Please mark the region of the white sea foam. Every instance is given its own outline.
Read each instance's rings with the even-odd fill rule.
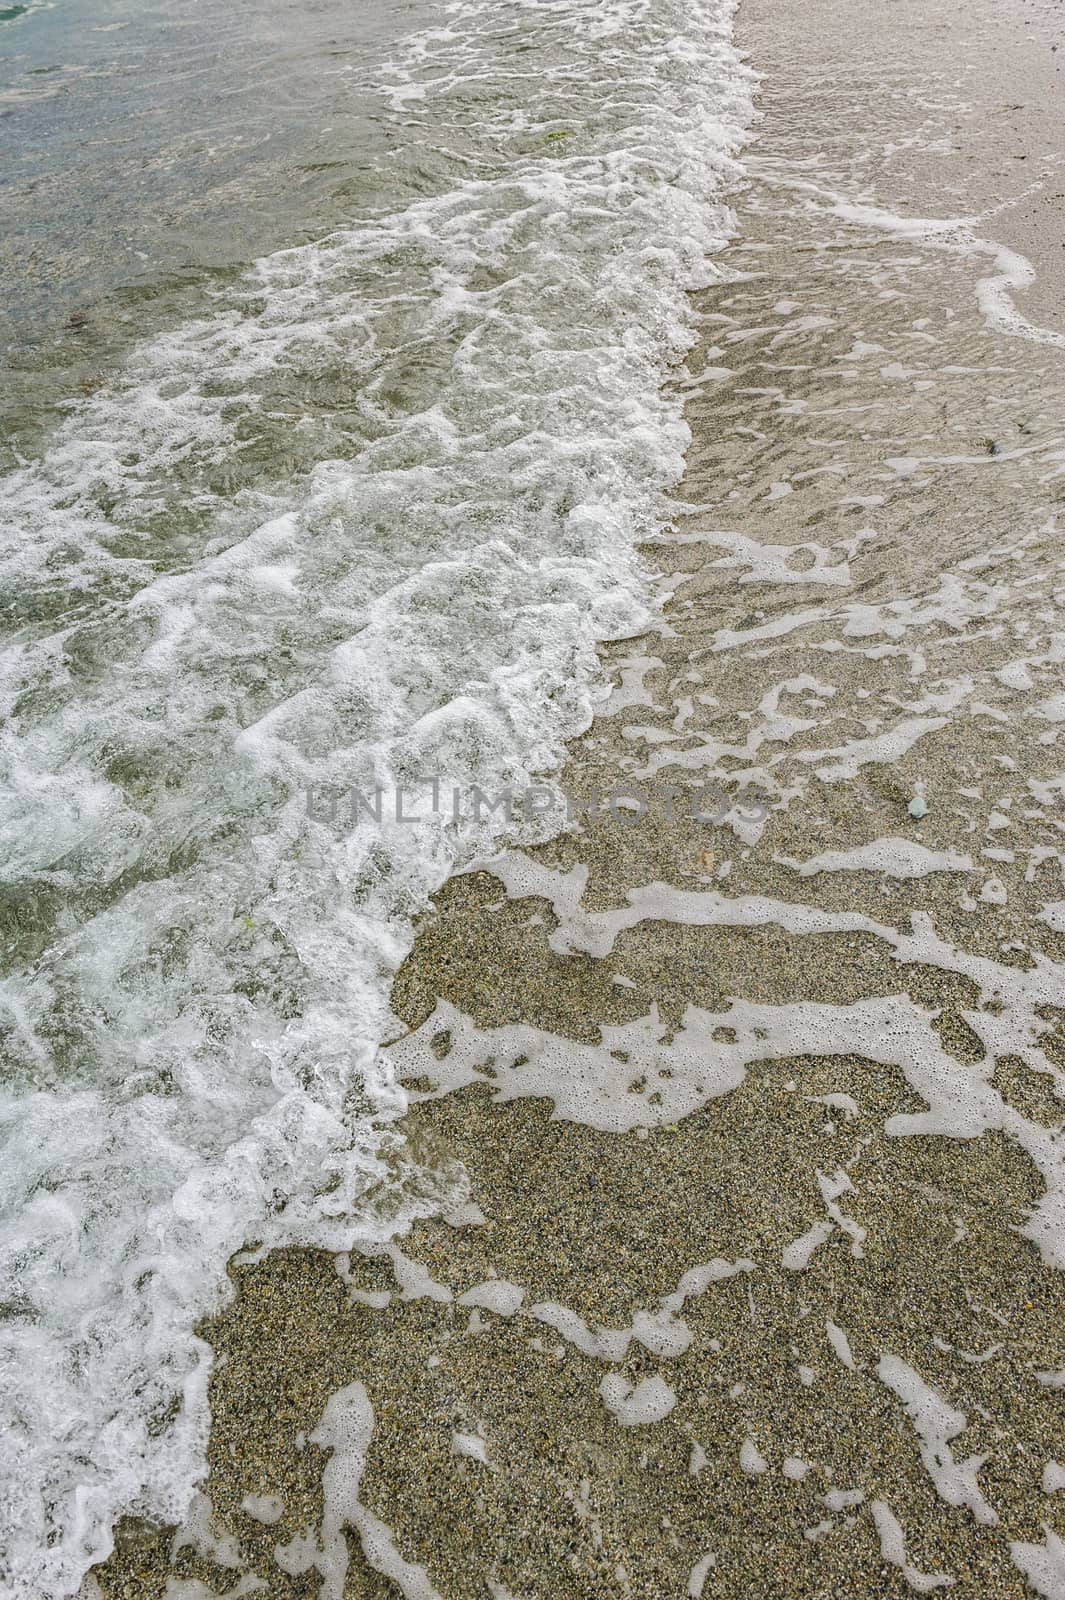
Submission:
[[[977,1474],[988,1458],[983,1455],[973,1455],[958,1461],[950,1444],[967,1426],[967,1415],[951,1406],[939,1392],[928,1385],[912,1367],[893,1355],[883,1355],[877,1367],[877,1375],[899,1398],[917,1434],[921,1458],[941,1498],[951,1506],[968,1508],[979,1523],[992,1526],[998,1522],[997,1514],[984,1497],[977,1480]]]
[[[804,193],[822,202],[824,211],[849,223],[962,256],[991,259],[992,272],[976,282],[976,302],[988,326],[999,333],[1065,349],[1065,334],[1055,329],[1047,329],[1031,322],[1018,308],[1012,296],[1035,281],[1035,269],[1027,258],[1003,244],[984,238],[975,230],[994,214],[989,211],[973,217],[938,219],[907,217],[876,206],[852,201],[822,184],[777,172],[771,161],[755,163],[762,181]]]
[[[599,1385],[599,1392],[603,1402],[622,1426],[644,1426],[662,1421],[676,1406],[676,1394],[662,1378],[656,1375],[643,1380],[634,1386],[618,1373],[611,1373],[604,1376]]]
[[[968,873],[974,870],[971,857],[955,851],[932,851],[918,842],[902,837],[884,837],[846,851],[825,852],[801,862],[785,856],[774,856],[776,862],[790,867],[804,877],[826,872],[855,871],[879,872],[898,879],[920,878],[930,873]]]
[[[390,1580],[407,1600],[441,1600],[422,1567],[403,1559],[385,1522],[360,1502],[359,1491],[374,1427],[374,1412],[364,1386],[355,1382],[330,1397],[320,1422],[309,1440],[331,1452],[323,1473],[324,1515],[313,1563],[323,1580],[319,1593],[322,1600],[342,1600],[349,1560],[345,1529],[350,1527],[358,1533],[367,1564]]]
[[[1065,1591],[1065,1543],[1047,1523],[1042,1524],[1046,1538],[1042,1543],[1019,1541],[1010,1541],[1010,1551],[1013,1562],[1025,1576],[1033,1590],[1047,1600],[1060,1600]]]
[[[870,1502],[869,1508],[879,1536],[882,1558],[899,1568],[906,1583],[916,1592],[924,1594],[939,1588],[952,1586],[955,1581],[952,1576],[945,1574],[924,1575],[906,1560],[905,1539],[901,1525],[885,1501],[876,1500]]]
[[[483,1066],[493,1061],[492,1095],[502,1101],[529,1094],[550,1098],[558,1115],[612,1133],[670,1124],[739,1086],[752,1062],[800,1056],[850,1055],[898,1068],[929,1109],[887,1117],[885,1133],[893,1138],[927,1134],[966,1139],[999,1130],[1027,1154],[1047,1186],[1023,1229],[1050,1265],[1065,1267],[1065,1161],[1055,1132],[1011,1107],[990,1081],[996,1058],[1013,1054],[1060,1085],[1063,1076],[1044,1052],[1044,1010],[1061,996],[1061,966],[1039,955],[1027,969],[1008,966],[953,946],[936,933],[929,914],[914,911],[908,933],[866,916],[755,896],[733,898],[656,883],[628,891],[626,907],[593,913],[580,906],[587,868],[560,873],[510,851],[488,863],[512,896],[543,895],[560,923],[548,940],[563,955],[578,950],[598,958],[609,954],[620,934],[646,920],[721,927],[776,926],[800,936],[861,932],[883,942],[893,962],[919,964],[968,977],[980,990],[982,1007],[961,1013],[986,1052],[976,1066],[964,1064],[944,1050],[926,1012],[903,993],[843,1005],[808,1002],[773,1006],[735,998],[718,1014],[688,1005],[679,1028],[667,1030],[653,1007],[647,1016],[601,1028],[601,1044],[587,1044],[522,1024],[484,1030],[443,999],[425,1026],[393,1046],[398,1071],[406,1077],[428,1076],[439,1095],[484,1079]],[[861,1254],[862,1232],[836,1206],[846,1174],[818,1178],[828,1215],[785,1249],[784,1266],[800,1271],[837,1226],[851,1236],[853,1254]],[[443,1032],[451,1045],[441,1061],[429,1044]]]
[[[375,1227],[362,1204],[402,1097],[379,1050],[389,978],[409,941],[409,916],[463,855],[463,837],[447,827],[358,826],[342,837],[306,812],[306,785],[393,785],[434,774],[487,786],[550,767],[597,697],[595,642],[643,627],[648,595],[633,543],[659,529],[663,493],[679,473],[688,432],[661,379],[691,341],[685,289],[708,278],[706,258],[732,226],[721,197],[749,113],[750,76],[729,43],[731,2],[620,0],[607,11],[584,0],[465,0],[447,8],[447,25],[400,47],[383,77],[398,114],[420,120],[437,165],[412,204],[262,261],[205,315],[135,349],[120,377],[73,407],[47,452],[4,484],[0,571],[14,627],[0,662],[3,913],[15,947],[0,993],[6,1077],[0,1101],[4,1416],[8,1477],[0,1512],[4,1582],[15,1595],[69,1594],[107,1549],[119,1510],[180,1519],[203,1457],[208,1350],[191,1329],[225,1294],[224,1260],[248,1239],[345,1245]]]

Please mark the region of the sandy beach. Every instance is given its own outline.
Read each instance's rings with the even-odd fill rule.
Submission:
[[[450,880],[425,918],[392,992],[394,1067],[411,1096],[384,1206],[421,1197],[425,1221],[368,1254],[280,1251],[231,1263],[232,1304],[200,1331],[214,1353],[208,1480],[184,1530],[127,1525],[94,1580],[104,1600],[202,1600],[202,1596],[531,1600],[598,1596],[850,1600],[949,1589],[962,1600],[1065,1596],[1065,1197],[1061,1145],[1065,1098],[1065,804],[1061,526],[1065,461],[1065,162],[1061,144],[1065,11],[1059,3],[743,0],[736,37],[762,82],[732,239],[696,300],[701,338],[675,379],[693,436],[669,534],[643,551],[663,605],[652,630],[603,650],[612,690],[557,781],[582,797],[636,791],[647,813],[601,803],[552,840]]]

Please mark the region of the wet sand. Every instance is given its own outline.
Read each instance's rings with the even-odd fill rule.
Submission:
[[[640,821],[600,809],[552,842],[449,882],[395,984],[396,1065],[412,1094],[402,1184],[449,1191],[449,1205],[387,1249],[344,1259],[295,1250],[232,1266],[233,1304],[202,1331],[216,1353],[206,1502],[185,1532],[124,1527],[116,1555],[96,1574],[104,1596],[444,1596],[863,1597],[951,1589],[961,1597],[1065,1596],[1065,1469],[1065,1243],[1055,1202],[1065,1087],[1065,891],[1060,517],[1065,483],[1065,174],[1060,139],[1062,8],[1019,1],[926,6],[744,0],[738,34],[764,80],[734,241],[698,302],[701,338],[679,377],[693,439],[671,536],[645,552],[664,602],[658,629],[603,652],[616,694],[571,751],[562,782],[580,795],[637,787],[653,801]],[[992,243],[1030,256],[1039,278],[1016,292],[985,282],[1017,271]],[[683,814],[706,784],[730,810],[717,826]],[[671,819],[660,802],[667,784],[682,792]],[[908,219],[979,219],[916,229]]]

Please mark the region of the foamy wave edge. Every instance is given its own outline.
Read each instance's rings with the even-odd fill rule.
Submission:
[[[192,1330],[226,1298],[225,1261],[249,1241],[335,1248],[400,1230],[442,1200],[417,1174],[397,1183],[395,1121],[406,1103],[380,1052],[391,976],[409,945],[412,917],[451,871],[488,849],[495,828],[353,829],[342,838],[307,814],[307,786],[398,785],[433,771],[489,789],[558,767],[563,741],[586,727],[601,691],[596,644],[640,631],[651,613],[637,542],[658,532],[689,439],[679,401],[664,384],[692,340],[688,291],[704,284],[734,223],[724,199],[750,119],[753,78],[730,43],[733,7],[621,0],[607,8],[561,1],[533,6],[453,5],[447,30],[406,41],[387,89],[403,114],[423,114],[485,62],[509,16],[567,45],[570,81],[494,122],[499,138],[556,139],[560,154],[531,153],[404,210],[261,261],[213,315],[138,348],[120,380],[74,409],[45,457],[7,483],[7,579],[47,597],[60,562],[73,599],[61,622],[31,630],[4,652],[0,701],[14,717],[0,751],[12,795],[5,816],[19,842],[8,877],[76,896],[74,921],[0,989],[17,1072],[0,1099],[5,1150],[3,1273],[33,1311],[3,1324],[11,1474],[3,1516],[9,1594],[68,1595],[110,1550],[113,1520],[124,1512],[180,1521],[204,1467],[210,1351]],[[160,574],[137,548],[138,519],[155,517],[174,473],[200,461],[205,479],[259,415],[279,373],[343,360],[378,411],[375,435],[354,460],[323,459],[298,487],[202,501],[212,536]],[[389,320],[401,353],[453,338],[445,386],[417,410],[390,417],[378,341]],[[573,97],[574,135],[557,123],[580,60],[601,75],[594,104]],[[153,766],[146,794],[116,775],[116,751]],[[415,287],[379,304],[361,304],[360,285],[389,289],[406,273]],[[366,1190],[384,1177],[393,1199],[374,1212]],[[275,692],[245,679],[272,663]],[[87,666],[85,605],[96,607]]]

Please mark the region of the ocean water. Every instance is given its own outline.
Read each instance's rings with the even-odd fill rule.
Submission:
[[[71,1594],[110,1547],[115,1516],[182,1517],[203,1460],[209,1352],[194,1327],[226,1294],[225,1260],[245,1244],[315,1243],[340,1250],[438,1202],[431,1182],[407,1163],[390,1128],[405,1101],[381,1055],[391,979],[430,891],[506,825],[361,818],[340,826],[308,794],[426,784],[494,789],[550,773],[601,695],[595,645],[639,631],[651,604],[636,541],[658,533],[689,435],[667,377],[693,340],[688,290],[707,282],[733,222],[726,199],[750,115],[751,76],[731,46],[731,0],[460,0],[453,4],[270,11],[260,0],[167,12],[125,0],[30,4],[0,11],[6,475],[0,487],[0,1435],[0,1585],[13,1596]]]

